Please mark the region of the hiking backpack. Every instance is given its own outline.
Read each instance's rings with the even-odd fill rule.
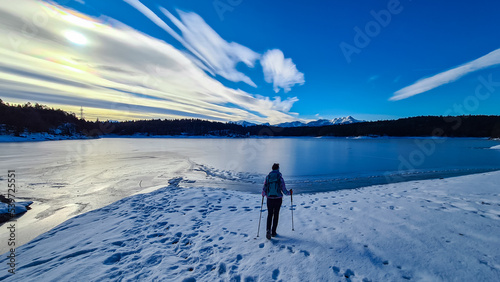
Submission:
[[[277,197],[282,196],[281,189],[280,181],[281,177],[280,173],[271,172],[267,177],[267,188],[266,193],[268,197]]]

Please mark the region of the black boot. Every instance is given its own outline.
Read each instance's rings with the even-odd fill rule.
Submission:
[[[271,238],[271,232],[269,229],[266,233],[266,237],[269,241]]]

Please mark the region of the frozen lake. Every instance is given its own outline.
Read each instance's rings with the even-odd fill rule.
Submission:
[[[274,138],[270,139],[192,138],[103,138],[105,139],[9,143],[0,143],[1,170],[5,172],[1,177],[1,186],[6,188],[6,170],[16,170],[17,194],[18,199],[34,200],[33,209],[19,219],[19,241],[23,243],[48,230],[70,217],[107,205],[129,195],[150,191],[168,185],[169,180],[177,178],[181,187],[216,187],[260,193],[263,180],[274,162],[279,162],[288,188],[292,188],[298,193],[316,192],[352,188],[392,182],[453,176],[500,169],[500,150],[488,149],[500,142],[483,139],[357,139],[333,138]],[[21,231],[29,225],[29,230]]]
[[[72,190],[77,196],[79,189],[100,191],[108,184],[132,181],[140,189],[163,184],[170,178],[181,177],[190,182],[190,186],[214,184],[238,190],[258,192],[260,185],[247,185],[261,182],[274,162],[279,162],[286,181],[302,192],[313,192],[351,188],[386,182],[433,178],[500,169],[500,150],[488,150],[500,142],[483,139],[433,139],[429,138],[411,139],[407,138],[381,139],[306,138],[243,139],[222,138],[107,138],[103,139],[16,143],[0,143],[0,150],[3,170],[16,169],[27,188],[41,187]],[[118,193],[127,187],[116,184],[112,193]],[[329,187],[323,186],[326,181]]]
[[[29,196],[41,197],[49,189],[51,194],[64,194],[66,190],[74,196],[105,190],[114,195],[127,194],[165,183],[171,178],[184,177],[180,185],[188,186],[209,185],[258,193],[263,179],[274,162],[280,163],[282,172],[287,183],[302,193],[354,188],[375,184],[451,176],[500,169],[500,150],[489,150],[500,142],[483,139],[433,139],[429,138],[411,139],[407,138],[381,139],[307,138],[241,139],[224,138],[104,138],[106,139],[15,143],[0,143],[2,170],[15,169],[23,186],[21,193],[36,189],[38,194]]]

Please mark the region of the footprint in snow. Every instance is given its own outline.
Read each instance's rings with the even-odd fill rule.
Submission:
[[[148,238],[162,237],[166,234],[162,233],[153,233],[146,236]]]
[[[126,244],[122,241],[117,241],[110,243],[113,245],[120,246],[121,247],[125,245]]]
[[[347,269],[344,274],[344,277],[349,279],[350,278],[353,276],[355,276],[355,274],[352,270],[348,269]]]
[[[304,250],[300,250],[300,253],[303,253],[305,257],[311,256],[310,255],[310,253],[309,252]]]
[[[279,269],[275,269],[274,271],[273,269],[272,278],[274,280],[278,280],[278,278],[280,273]]]
[[[195,237],[198,235],[198,232],[194,232],[189,234],[188,235],[187,233],[186,238],[190,238]]]
[[[116,254],[114,254],[106,259],[103,263],[103,264],[108,265],[109,265],[113,264],[117,262],[121,259],[121,255],[118,253]]]
[[[218,271],[219,275],[221,275],[225,273],[226,273],[226,267],[225,263],[221,263],[220,262]]]
[[[146,264],[149,266],[154,266],[158,264],[162,261],[163,257],[159,255],[156,254],[151,256],[146,260]]]

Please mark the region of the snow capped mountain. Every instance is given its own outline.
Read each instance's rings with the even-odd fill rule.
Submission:
[[[313,121],[306,123],[298,121],[282,123],[276,125],[274,126],[283,127],[296,127],[305,126],[316,127],[332,125],[343,124],[348,124],[360,122],[364,122],[362,120],[358,120],[354,118],[351,116],[346,116],[348,117],[335,118],[331,120],[325,119],[321,119],[314,121]]]
[[[320,119],[318,120],[309,122],[308,124],[307,122],[307,126],[316,127],[330,125],[332,125],[332,121],[325,119]]]
[[[237,121],[232,123],[240,125],[244,127],[255,126],[256,124],[251,122],[243,121]]]
[[[300,121],[295,121],[293,122],[289,122],[281,123],[274,126],[281,127],[297,127],[306,126],[306,124]]]
[[[360,122],[364,122],[362,120],[358,120],[350,116],[345,117],[335,118],[331,120],[325,119],[320,119],[306,123],[301,121],[286,122],[274,125],[278,127],[301,127],[305,126],[316,127],[332,125],[343,124],[348,124]],[[244,121],[238,121],[232,123],[240,125],[244,127],[259,125],[266,126],[270,126],[270,124],[268,123],[257,124],[255,123]]]
[[[336,118],[335,118],[331,120],[331,124],[348,124],[360,122],[364,122],[365,121],[355,119],[351,116],[346,116],[348,117]]]

